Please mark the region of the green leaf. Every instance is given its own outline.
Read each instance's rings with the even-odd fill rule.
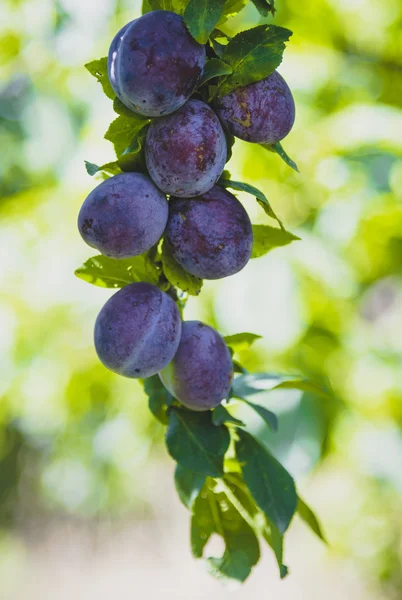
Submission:
[[[230,442],[229,432],[225,426],[214,426],[211,412],[195,412],[172,407],[170,412],[168,429],[166,435],[166,445],[171,456],[183,467],[192,471],[213,477],[219,477],[223,475],[223,461]]]
[[[194,504],[191,528],[191,543],[194,556],[201,559],[206,544],[211,535],[215,533],[222,537],[225,544],[225,551],[221,558],[209,557],[207,560],[210,572],[219,579],[228,580],[244,581],[249,575],[253,566],[258,562],[260,556],[258,540],[253,529],[246,521],[225,493],[218,488],[213,491],[206,484]]]
[[[115,98],[113,102],[113,110],[119,115],[124,115],[130,117],[133,115],[133,111],[124,105],[118,97],[115,97]]]
[[[114,120],[109,127],[109,128],[105,135],[105,139],[113,143],[116,154],[118,157],[125,152],[127,148],[135,144],[136,139],[141,130],[150,122],[150,119],[145,118],[134,113],[129,116],[125,115],[121,115]]]
[[[270,522],[266,518],[254,501],[250,494],[250,492],[242,478],[240,473],[229,473],[225,476],[224,481],[229,487],[230,492],[229,496],[233,501],[233,495],[237,502],[236,505],[240,504],[242,508],[242,514],[248,515],[247,522],[251,519],[253,528],[260,535],[262,535],[274,552],[278,565],[281,577],[282,578],[286,576],[288,571],[286,566],[283,563],[283,537],[275,526]]]
[[[324,535],[320,524],[316,516],[312,510],[299,496],[298,499],[297,511],[300,517],[323,542],[328,543]]]
[[[223,405],[219,405],[213,410],[212,415],[212,420],[214,425],[217,426],[221,425],[224,423],[230,423],[235,424],[240,426],[244,426],[244,423],[231,415]]]
[[[87,173],[91,176],[93,176],[98,173],[102,171],[110,175],[114,175],[123,173],[119,166],[117,161],[104,164],[105,165],[99,166],[88,161],[84,161]]]
[[[95,256],[87,260],[84,265],[75,271],[75,275],[79,278],[87,282],[100,287],[109,288],[120,288],[131,283],[143,281],[157,285],[160,274],[154,265],[149,261],[146,252],[144,255],[126,259],[115,259],[100,255]]]
[[[147,13],[152,11],[152,9],[150,5],[150,0],[143,0],[142,3],[142,15],[146,14]]]
[[[143,10],[146,9],[146,13],[150,10],[165,10],[177,13],[182,15],[184,12],[189,0],[146,0],[145,8],[143,3]]]
[[[276,228],[266,225],[253,225],[253,249],[251,258],[257,258],[266,254],[271,250],[275,248],[287,245],[296,240],[300,240],[300,238],[283,229]]]
[[[277,432],[278,428],[278,420],[276,415],[272,412],[261,405],[255,404],[244,398],[237,398],[244,402],[249,406],[262,417],[262,418],[268,425],[273,432]]]
[[[243,478],[257,504],[265,514],[268,519],[276,526],[281,534],[286,531],[296,510],[297,504],[297,495],[293,479],[283,466],[261,444],[245,431],[238,429],[237,432],[239,439],[236,443],[236,453],[242,467]]]
[[[234,16],[240,12],[247,4],[249,0],[226,0],[224,6],[222,15],[220,20],[218,23],[218,27],[225,23],[228,19]]]
[[[189,0],[184,13],[184,19],[188,29],[193,37],[201,44],[205,44],[221,17],[224,9],[225,0]]]
[[[256,334],[244,332],[242,333],[236,334],[224,337],[225,343],[235,352],[243,351],[249,349],[253,344],[253,343],[259,339],[262,339],[262,336]]]
[[[199,495],[205,483],[206,476],[202,474],[193,472],[183,468],[182,466],[178,464],[175,471],[175,487],[181,501],[187,508],[191,510],[196,499]]]
[[[290,158],[283,148],[280,142],[271,145],[267,144],[259,144],[265,149],[278,154],[284,161],[285,163],[297,172],[299,172],[299,170],[296,163]]]
[[[235,397],[240,398],[245,398],[266,391],[277,389],[297,389],[305,392],[309,392],[322,397],[327,398],[331,397],[330,392],[307,379],[303,379],[298,376],[281,375],[268,373],[249,373],[236,378],[232,385],[232,392]]]
[[[269,525],[264,529],[263,533],[263,537],[274,552],[279,569],[280,577],[282,579],[286,577],[288,573],[288,569],[286,565],[283,564],[283,537],[273,523],[269,523]]]
[[[88,70],[91,75],[93,75],[102,86],[103,91],[107,97],[113,100],[116,95],[110,83],[108,76],[108,71],[107,64],[108,60],[107,57],[102,57],[101,59],[95,60],[85,64],[85,68]]]
[[[228,43],[223,52],[221,58],[232,67],[233,73],[223,78],[218,85],[217,93],[218,97],[225,96],[233,90],[261,80],[267,77],[278,67],[282,60],[282,56],[285,49],[285,43],[292,34],[291,30],[272,25],[262,25],[240,32]]]
[[[148,127],[146,125],[138,134],[130,145],[121,156],[118,157],[117,163],[122,172],[140,172],[146,174],[148,174],[145,157],[145,143]]]
[[[253,3],[259,12],[263,17],[267,17],[270,12],[273,16],[274,15],[276,11],[274,4],[274,0],[252,0]]]
[[[226,188],[233,189],[237,191],[242,191],[250,194],[256,197],[257,201],[263,208],[267,215],[276,220],[282,229],[284,229],[283,225],[281,221],[274,212],[268,200],[264,194],[259,190],[252,185],[222,178],[219,178],[218,184]]]
[[[171,405],[173,398],[163,385],[158,375],[155,375],[144,380],[144,391],[148,397],[149,408],[152,413],[162,424],[167,425],[168,423],[167,408]]]
[[[232,68],[221,60],[217,58],[213,58],[208,60],[205,67],[199,86],[200,87],[213,78],[232,73]]]
[[[165,276],[172,285],[179,288],[183,291],[195,296],[199,294],[203,285],[203,281],[187,272],[175,259],[172,254],[172,253],[170,248],[165,238],[162,248],[162,263]]]
[[[204,549],[210,538],[216,529],[216,521],[212,512],[211,507],[210,494],[212,494],[206,484],[193,504],[193,513],[191,521],[191,549],[192,553],[195,558],[202,558]]]

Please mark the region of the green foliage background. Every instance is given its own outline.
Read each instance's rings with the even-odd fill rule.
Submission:
[[[189,301],[185,318],[201,318],[227,335],[248,330],[264,336],[251,349],[239,351],[242,362],[248,369],[302,373],[334,389],[335,400],[313,397],[306,391],[274,391],[264,396],[264,405],[279,414],[279,433],[266,433],[261,417],[246,406],[235,415],[249,424],[295,477],[304,496],[320,515],[331,544],[329,557],[345,557],[370,583],[377,599],[401,597],[402,396],[402,57],[400,35],[402,8],[397,0],[277,0],[275,23],[295,31],[280,69],[296,96],[297,125],[283,145],[301,170],[299,175],[273,154],[239,141],[229,166],[234,180],[247,181],[263,191],[287,228],[302,239],[251,262],[241,274],[220,282],[205,282],[202,295]],[[82,65],[106,53],[109,41],[120,26],[141,12],[139,0],[95,1],[3,0],[0,10],[0,274],[0,533],[5,548],[24,537],[22,523],[56,514],[88,520],[126,518],[145,506],[152,512],[153,496],[142,483],[147,467],[174,468],[162,445],[163,427],[151,417],[141,386],[108,373],[97,361],[92,344],[92,327],[97,312],[112,292],[86,285],[72,273],[89,255],[76,230],[76,217],[82,201],[95,184],[84,169],[85,158],[102,165],[113,159],[110,143],[101,138],[114,116],[110,103]],[[260,22],[252,4],[224,26],[229,35]],[[253,198],[239,193],[255,223],[268,223]],[[0,574],[7,571],[0,555]]]

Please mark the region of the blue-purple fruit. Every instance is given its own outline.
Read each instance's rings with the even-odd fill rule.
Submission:
[[[182,327],[182,334],[178,349],[171,363],[159,374],[162,382],[169,392],[186,407],[195,411],[206,411],[219,405],[223,399],[226,399],[229,395],[233,374],[233,365],[229,350],[220,334],[213,328],[198,321],[184,321]]]
[[[179,197],[189,198],[203,194],[210,190],[222,174],[227,158],[227,146],[224,132],[217,116],[208,105],[198,100],[190,100],[179,110],[173,114],[153,122],[148,130],[145,149],[148,172],[155,183],[163,192]]]
[[[159,241],[164,231],[168,216],[168,204],[165,196],[154,184],[148,176],[137,173],[125,173],[117,175],[106,180],[96,187],[89,195],[83,204],[78,217],[78,227],[82,237],[88,245],[97,249],[106,256],[116,258],[125,258],[139,255],[148,250]]]
[[[248,142],[273,144],[283,139],[291,131],[295,118],[295,104],[290,90],[286,82],[278,72],[274,71],[271,75],[262,80],[234,90],[216,102],[216,111],[222,123],[228,132],[237,137]]]
[[[208,192],[199,197],[192,199],[171,198],[169,205],[169,216],[165,237],[175,259],[187,272],[203,279],[218,279],[232,275],[240,271],[247,263],[251,256],[253,241],[252,225],[245,209],[236,197],[217,184]]]
[[[188,31],[181,16],[168,11],[153,11],[129,23],[117,33],[110,47],[108,59],[108,70],[110,82],[117,96],[129,109],[144,116],[157,117],[171,113],[180,108],[194,92],[203,72],[206,62],[206,51],[204,46],[195,41]]]
[[[181,320],[178,308],[172,299],[166,294],[151,284],[142,282],[130,284],[120,290],[109,299],[101,310],[96,321],[94,335],[95,347],[100,360],[111,371],[130,378],[144,378],[154,375],[163,369],[173,358],[178,348],[181,334]]]

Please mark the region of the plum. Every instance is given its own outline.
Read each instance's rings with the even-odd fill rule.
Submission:
[[[145,149],[147,166],[150,176],[159,188],[166,193],[185,198],[199,196],[212,188],[222,173],[227,159],[227,147],[225,135],[219,120],[211,108],[206,104],[198,100],[190,100],[179,110],[173,114],[153,122],[148,130]]]
[[[117,96],[128,108],[141,115],[152,117],[157,117],[171,113],[180,108],[194,92],[203,72],[206,62],[206,51],[204,46],[195,41],[187,29],[181,16],[171,12],[158,10],[149,13],[129,23],[117,33],[110,47],[108,59],[108,72],[110,82]]]
[[[222,123],[228,132],[243,140],[256,143],[273,144],[283,139],[291,130],[295,119],[295,104],[290,90],[286,82],[278,72],[274,71],[271,75],[260,81],[236,89],[217,101],[214,107]]]
[[[156,187],[148,176],[138,173],[123,173],[107,179],[94,189],[85,200],[80,211],[78,219],[78,228],[85,242],[107,256],[115,258],[122,258],[136,256],[148,250],[159,241],[164,231],[168,216],[168,204],[165,195]]]
[[[208,192],[197,198],[191,199],[171,198],[169,205],[169,217],[165,237],[175,259],[187,272],[204,279],[218,279],[237,273],[246,265],[251,256],[253,241],[252,226],[248,215],[243,206],[236,197],[217,184]]]
[[[233,376],[233,366],[230,352],[223,339],[215,329],[198,321],[185,321],[182,325],[182,332],[179,347],[172,361],[159,375],[162,382],[169,392],[186,407],[195,411],[204,411],[215,407],[228,397]]]
[[[99,359],[110,370],[121,375],[132,378],[143,378],[151,376],[162,370],[173,358],[179,345],[181,333],[181,320],[178,308],[172,299],[168,295],[149,283],[140,282],[128,285],[120,290],[109,299],[101,310],[96,321],[94,334],[95,346]]]

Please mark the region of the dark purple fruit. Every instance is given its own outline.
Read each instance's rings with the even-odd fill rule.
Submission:
[[[199,197],[192,199],[184,199],[172,198],[169,204],[169,217],[165,237],[177,262],[188,272],[203,279],[218,279],[237,273],[246,265],[251,256],[253,241],[252,226],[246,211],[237,198],[217,184],[208,192]]]
[[[168,216],[168,204],[165,196],[153,183],[149,177],[138,173],[125,173],[117,175],[106,180],[99,185],[89,194],[81,208],[78,219],[78,227],[82,237],[88,245],[97,249],[104,255],[115,258],[125,258],[139,255],[148,250],[159,241],[164,231]]]
[[[128,108],[139,114],[151,117],[157,117],[171,113],[181,107],[193,93],[199,81],[206,63],[206,54],[205,47],[194,40],[188,31],[181,16],[168,11],[153,11],[129,23],[117,33],[110,47],[108,59],[108,69],[110,82],[117,96]]]
[[[295,118],[295,104],[290,90],[286,82],[278,72],[274,71],[271,75],[261,81],[236,89],[216,102],[216,111],[222,123],[229,133],[245,141],[260,143],[273,144],[283,139],[291,131]]]
[[[180,344],[172,362],[159,374],[162,382],[169,392],[187,408],[197,411],[204,411],[218,406],[222,400],[226,399],[229,395],[233,374],[233,366],[230,352],[223,339],[215,329],[198,321],[183,321]]]
[[[167,194],[186,198],[198,196],[205,193],[212,188],[222,173],[227,159],[227,146],[224,132],[217,116],[208,105],[198,100],[190,100],[179,110],[173,114],[153,122],[148,130],[145,150],[146,154],[146,161],[149,173],[156,185]]]
[[[121,289],[109,299],[101,310],[96,320],[94,336],[96,350],[100,360],[111,371],[130,378],[144,378],[154,375],[165,367],[173,359],[179,344],[181,333],[181,321],[178,309],[173,300],[166,294],[153,285],[146,283],[133,283]]]

